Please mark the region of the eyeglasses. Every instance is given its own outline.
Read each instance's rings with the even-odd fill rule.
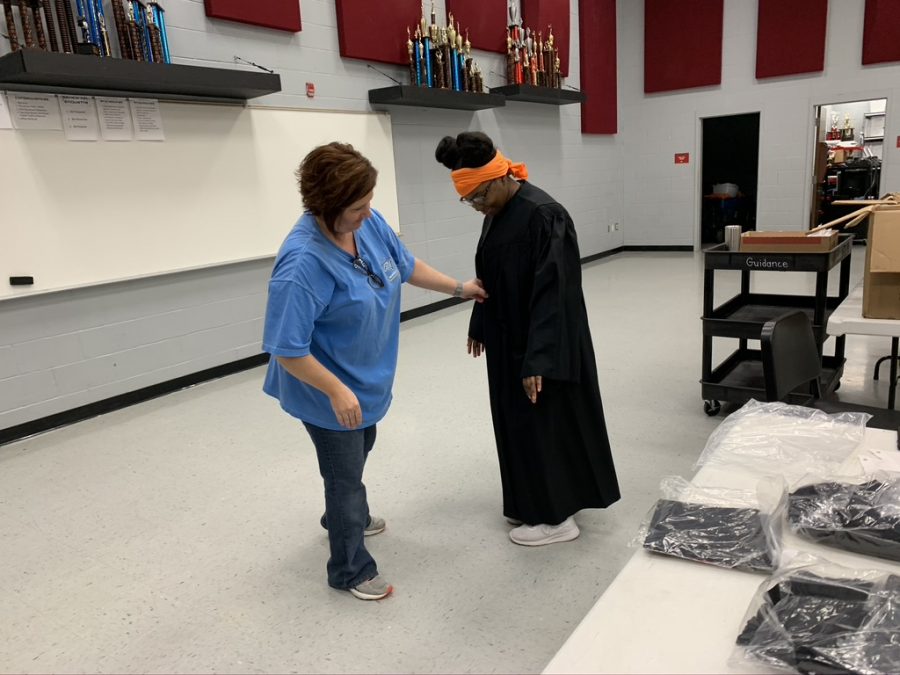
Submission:
[[[368,283],[374,288],[379,289],[384,287],[384,282],[378,275],[371,271],[369,264],[359,256],[358,256],[351,260],[351,263],[356,270],[367,276]]]
[[[461,197],[460,202],[468,204],[471,206],[479,205],[483,204],[494,182],[493,180],[488,182],[485,186],[475,194],[469,197]]]

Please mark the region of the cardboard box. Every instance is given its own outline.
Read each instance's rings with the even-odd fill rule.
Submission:
[[[838,232],[833,232],[820,236],[815,234],[807,236],[802,232],[769,232],[753,231],[744,233],[741,237],[741,252],[799,253],[826,253],[838,245]]]
[[[867,318],[900,319],[900,209],[875,210],[869,217],[863,300],[863,316]]]

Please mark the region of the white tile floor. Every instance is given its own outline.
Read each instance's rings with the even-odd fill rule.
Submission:
[[[464,354],[468,310],[455,308],[402,324],[400,362],[392,411],[381,426],[366,478],[373,510],[388,520],[388,531],[368,541],[383,573],[396,585],[393,598],[366,604],[325,585],[326,538],[318,524],[323,498],[311,444],[303,429],[260,392],[261,368],[0,448],[0,672],[539,672],[632,553],[627,544],[655,497],[659,477],[673,473],[691,476],[692,464],[717,421],[702,413],[699,387],[702,262],[700,254],[628,253],[593,263],[585,267],[585,287],[611,437],[624,497],[613,509],[580,514],[581,538],[571,543],[526,550],[507,541],[488,409],[484,364]],[[872,383],[869,367],[888,347],[888,339],[850,338],[842,395],[849,400],[885,405],[887,382]],[[812,291],[809,275],[769,273],[761,283],[766,289]],[[737,288],[737,273],[722,275],[721,297]],[[854,249],[853,284],[860,276],[864,250]]]

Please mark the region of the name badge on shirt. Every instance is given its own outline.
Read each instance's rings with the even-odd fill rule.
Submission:
[[[399,272],[391,258],[389,258],[382,263],[382,268],[386,276],[388,281],[393,281],[399,276]]]

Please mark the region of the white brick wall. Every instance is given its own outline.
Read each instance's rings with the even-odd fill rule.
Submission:
[[[0,302],[0,430],[12,426],[258,353],[269,263],[252,263]],[[578,106],[555,107],[532,104],[512,104],[505,108],[477,113],[399,108],[392,115],[402,236],[413,253],[455,277],[468,278],[473,272],[472,258],[481,224],[476,213],[458,203],[446,170],[435,162],[432,152],[441,136],[479,128],[491,134],[509,157],[529,163],[534,181],[568,205],[579,227],[583,256],[621,246],[623,232],[608,233],[608,223],[623,222],[621,139],[581,137]],[[302,0],[303,32],[292,34],[206,18],[202,0],[165,0],[170,47],[176,63],[244,69],[232,61],[236,55],[280,72],[284,92],[253,101],[263,105],[368,111],[367,90],[393,84],[360,61],[339,58],[334,0]],[[491,87],[503,83],[497,73],[506,71],[501,55],[476,54]],[[402,306],[407,310],[440,300],[443,296],[406,286]],[[577,2],[572,0],[573,53],[569,83],[577,87]],[[406,68],[373,64],[399,80],[405,79]],[[316,98],[308,99],[305,94],[306,81],[316,84]]]
[[[811,191],[814,124],[813,105],[883,97],[888,98],[881,192],[900,189],[900,152],[894,142],[900,131],[900,65],[861,67],[864,0],[830,0],[824,73],[760,81],[755,80],[757,3],[747,0],[725,0],[722,86],[647,96],[643,92],[643,1],[619,0],[619,121],[625,152],[625,245],[698,243],[700,194],[701,118],[750,112],[761,112],[757,223],[759,229],[800,229],[808,223]],[[691,152],[690,165],[674,165],[673,154],[679,152]]]
[[[433,150],[440,136],[477,128],[491,135],[512,159],[528,162],[533,181],[561,200],[575,217],[584,256],[627,245],[695,245],[699,228],[699,121],[701,117],[761,111],[761,134],[758,221],[761,228],[798,228],[807,220],[813,104],[873,97],[888,97],[885,160],[882,191],[900,188],[900,152],[890,140],[900,134],[900,66],[860,68],[863,0],[832,0],[829,9],[828,47],[825,74],[758,83],[754,79],[756,3],[749,0],[726,0],[722,86],[697,91],[649,96],[643,94],[643,3],[639,0],[619,0],[619,135],[610,137],[580,135],[580,107],[511,103],[504,108],[476,113],[398,108],[392,112],[401,231],[413,253],[452,275],[464,278],[472,274],[472,255],[480,227],[478,216],[458,203],[445,170],[433,160]],[[253,263],[0,302],[0,429],[258,353],[269,263]],[[176,62],[232,68],[235,54],[280,72],[284,92],[256,101],[261,104],[351,110],[368,110],[367,90],[392,84],[363,63],[339,58],[334,0],[302,0],[303,31],[295,35],[205,18],[202,0],[166,0],[171,49]],[[489,86],[501,85],[502,56],[477,53]],[[577,0],[572,0],[572,41],[570,84],[579,86]],[[406,287],[404,310],[440,300],[436,294]],[[673,165],[675,152],[691,152],[691,165]],[[405,68],[374,64],[403,81]],[[316,84],[316,99],[306,99],[305,82]],[[616,221],[624,229],[610,234],[607,227]]]

